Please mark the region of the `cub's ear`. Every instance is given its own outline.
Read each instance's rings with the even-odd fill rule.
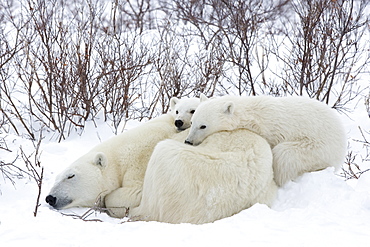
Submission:
[[[108,164],[108,160],[104,153],[100,152],[98,152],[95,157],[93,162],[95,163],[93,164],[101,168],[105,168]]]
[[[225,112],[223,113],[230,115],[234,113],[234,103],[230,101],[231,102],[226,102],[224,105],[223,111]]]
[[[200,102],[203,102],[208,100],[208,97],[202,93],[200,95]]]
[[[178,103],[179,99],[175,97],[172,97],[170,100],[170,109],[173,110],[174,110],[175,105]]]

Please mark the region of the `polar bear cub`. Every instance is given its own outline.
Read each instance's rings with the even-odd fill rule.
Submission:
[[[273,157],[273,165],[276,183],[280,186],[306,172],[318,170],[332,166],[339,168],[344,160],[346,149],[346,137],[344,129],[336,112],[325,104],[316,100],[302,97],[281,97],[259,96],[250,97],[225,96],[214,99],[208,100],[200,104],[193,116],[189,134],[185,142],[192,145],[198,145],[209,135],[222,130],[231,130],[242,128],[250,130],[264,137],[272,147]]]
[[[159,143],[153,152],[145,174],[142,196],[140,205],[129,212],[130,217],[138,220],[157,221],[173,223],[189,223],[200,224],[210,222],[230,216],[257,203],[271,204],[276,195],[277,187],[273,179],[272,160],[272,155],[270,146],[263,138],[247,130],[220,131],[209,136],[197,147],[190,146],[176,140],[166,140]]]
[[[172,97],[170,100],[170,112],[174,115],[175,121],[174,123],[176,127],[179,131],[185,130],[191,126],[191,119],[196,109],[200,103],[201,101],[205,101],[207,98],[204,94],[200,94],[200,98],[183,98],[179,99],[176,97]]]

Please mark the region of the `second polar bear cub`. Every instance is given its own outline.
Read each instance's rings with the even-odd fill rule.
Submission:
[[[199,98],[183,98],[179,99],[176,97],[172,97],[170,100],[170,105],[171,113],[174,117],[175,119],[174,123],[176,127],[179,131],[182,131],[189,128],[191,124],[191,119],[196,109],[202,100],[203,101],[207,100],[207,98],[205,95],[201,93]]]
[[[237,96],[225,96],[214,99],[208,100],[200,104],[193,116],[189,134],[185,142],[192,145],[198,145],[208,136],[218,131],[244,128],[253,131],[266,139],[272,148],[273,156],[273,165],[275,181],[280,186],[288,181],[296,178],[306,172],[320,170],[332,166],[338,169],[343,164],[346,148],[346,135],[340,120],[335,111],[325,104],[316,100],[302,97],[282,97],[260,96],[243,97]]]

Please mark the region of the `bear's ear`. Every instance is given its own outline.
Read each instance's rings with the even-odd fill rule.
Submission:
[[[202,93],[200,95],[200,102],[203,102],[208,100],[208,97],[206,96]]]
[[[172,97],[170,100],[170,106],[171,110],[174,110],[175,105],[178,103],[179,99],[175,97]]]
[[[103,154],[105,153],[100,152],[98,153],[97,153],[95,157],[93,162],[95,163],[93,164],[101,168],[105,168],[108,164],[108,162],[107,157]]]
[[[225,114],[230,115],[234,113],[234,103],[230,101],[231,102],[226,102],[224,105],[224,106],[223,110]]]

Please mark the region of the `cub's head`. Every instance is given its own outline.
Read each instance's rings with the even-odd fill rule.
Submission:
[[[185,141],[186,144],[193,145],[198,145],[203,142],[205,138],[214,133],[224,130],[230,130],[234,128],[232,122],[234,111],[234,103],[230,101],[225,102],[225,101],[218,99],[212,99],[204,102],[199,105],[196,112],[195,112],[191,121],[191,125],[189,133]]]
[[[61,209],[73,207],[92,207],[101,194],[106,194],[107,186],[104,177],[104,173],[108,165],[108,161],[106,157],[103,153],[96,153],[94,154],[87,154],[76,161],[62,173],[57,176],[55,183],[45,201],[51,206],[57,209]]]
[[[207,99],[207,98],[204,94],[200,94],[200,98],[185,98],[179,99],[173,96],[170,100],[170,106],[171,112],[173,115],[175,119],[174,123],[177,129],[181,131],[186,129],[190,127],[191,125],[191,119],[201,101],[203,101]]]

